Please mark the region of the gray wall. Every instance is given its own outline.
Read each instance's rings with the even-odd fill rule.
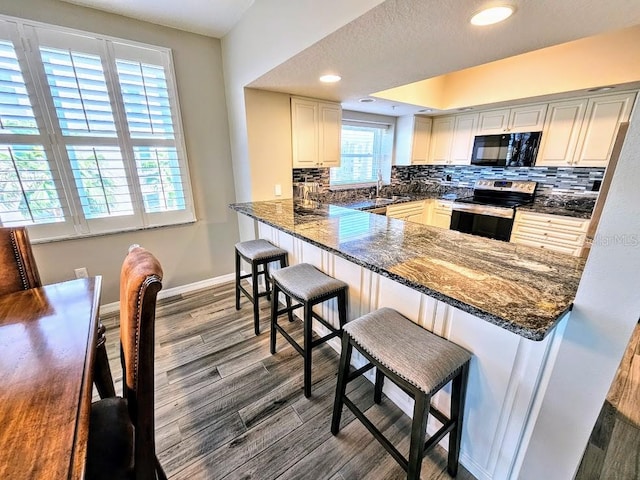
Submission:
[[[167,28],[54,0],[1,0],[0,13],[13,16],[166,47],[172,49],[195,205],[198,221],[194,224],[35,245],[34,251],[43,282],[50,283],[73,278],[74,267],[87,267],[90,275],[103,275],[102,304],[118,300],[119,269],[129,244],[139,243],[152,251],[159,259],[165,271],[164,288],[171,288],[233,272],[233,245],[238,236],[237,216],[226,207],[235,199],[223,76],[220,40]]]

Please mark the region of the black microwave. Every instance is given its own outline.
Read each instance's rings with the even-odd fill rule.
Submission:
[[[526,167],[533,166],[536,158],[541,137],[541,132],[528,132],[524,133],[518,133],[491,135],[483,135],[475,137],[471,160],[471,165]]]

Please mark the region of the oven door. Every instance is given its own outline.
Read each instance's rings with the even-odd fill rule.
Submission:
[[[485,215],[466,211],[453,210],[452,213],[450,229],[466,233],[504,241],[509,241],[513,225],[513,217],[508,218],[489,215]]]

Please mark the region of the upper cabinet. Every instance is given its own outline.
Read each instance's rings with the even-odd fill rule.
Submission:
[[[436,117],[433,121],[430,150],[428,164],[434,164],[464,165],[470,163],[471,152],[478,122],[478,113],[468,114],[450,116]]]
[[[499,110],[492,110],[479,113],[478,129],[476,135],[487,135],[507,133],[515,133],[539,131],[543,130],[547,108],[547,104],[537,104]]]
[[[340,104],[313,100],[295,97],[291,97],[292,138],[292,148],[293,168],[340,167],[341,133],[342,110]]]
[[[398,117],[396,124],[395,165],[399,165],[403,166],[408,165],[423,164],[427,163],[431,136],[432,122],[432,118],[409,115]]]
[[[572,166],[606,167],[614,144],[620,123],[628,121],[635,97],[635,92],[631,92],[549,103],[549,110],[543,131],[539,153],[535,166]]]

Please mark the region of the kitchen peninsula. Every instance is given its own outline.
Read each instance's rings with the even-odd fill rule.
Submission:
[[[464,347],[473,353],[461,454],[461,463],[478,478],[515,478],[527,453],[528,441],[534,428],[549,428],[536,425],[537,408],[547,392],[547,374],[553,366],[585,260],[505,242],[490,240],[453,231],[416,224],[333,205],[288,200],[232,204],[231,208],[255,220],[257,235],[287,250],[291,264],[306,262],[349,284],[349,320],[383,306],[394,308],[423,327]],[[407,395],[387,382],[384,393],[407,413],[413,404]],[[434,406],[447,410],[450,395],[446,390],[434,398]],[[323,311],[325,318],[335,318],[334,308],[330,306]],[[438,427],[431,419],[428,430],[432,433]]]

